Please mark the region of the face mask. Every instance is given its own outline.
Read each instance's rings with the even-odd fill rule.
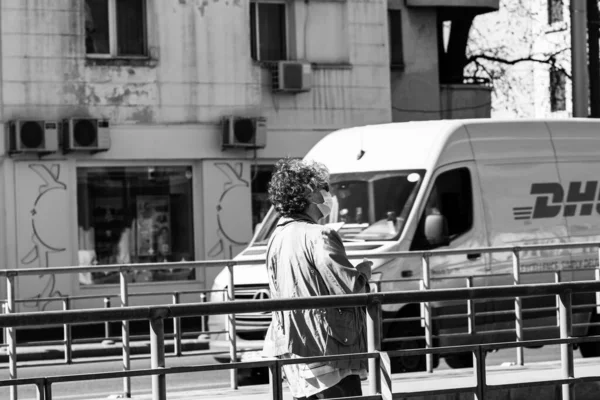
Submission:
[[[321,204],[314,203],[318,208],[323,216],[323,218],[327,217],[330,213],[333,207],[333,197],[328,191],[322,190],[320,192],[324,200],[325,201]]]

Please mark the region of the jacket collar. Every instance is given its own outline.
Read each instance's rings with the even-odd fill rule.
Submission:
[[[293,222],[307,222],[313,224],[315,223],[313,222],[311,218],[306,215],[302,214],[297,214],[287,217],[281,217],[277,224],[277,226],[284,226]]]

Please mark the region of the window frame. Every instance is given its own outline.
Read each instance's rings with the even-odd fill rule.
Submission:
[[[290,2],[286,0],[251,0],[249,3],[249,10],[248,15],[250,32],[249,36],[251,41],[253,36],[252,32],[255,31],[255,43],[251,43],[250,50],[250,56],[253,61],[258,62],[272,62],[285,61],[290,59],[290,53],[291,55],[290,46],[291,42],[290,37],[290,28],[291,30],[290,17],[291,13],[290,6]],[[259,8],[260,4],[279,4],[284,6],[285,39],[285,52],[283,60],[262,60],[260,56],[260,40],[259,17]],[[251,8],[252,3],[255,5],[255,13],[254,17],[255,25],[252,27],[252,20],[250,16]],[[252,44],[256,50],[254,56],[252,53]]]
[[[548,23],[548,25],[552,25],[560,23],[565,21],[564,14],[564,4],[563,0],[547,0]],[[557,10],[556,9],[560,10],[559,15],[560,19],[553,19],[554,14],[553,10]]]
[[[148,9],[147,0],[142,0],[143,9],[142,13],[143,17],[143,41],[144,55],[121,55],[117,53],[118,49],[117,7],[116,0],[106,0],[108,3],[108,16],[109,38],[109,53],[85,53],[87,58],[100,59],[145,59],[149,58],[148,33]]]
[[[427,205],[434,189],[440,177],[447,173],[465,170],[468,175],[470,186],[470,223],[467,229],[454,236],[449,235],[450,245],[456,240],[472,231],[475,227],[475,213],[476,209],[474,187],[473,173],[469,167],[465,165],[448,169],[444,169],[440,171],[431,179],[431,183],[425,196],[417,223],[417,226],[412,238],[410,251],[417,251],[434,250],[440,246],[427,246],[423,249],[415,247],[415,243],[419,243],[414,239],[418,239],[417,235],[423,234],[420,228],[424,225],[426,209],[426,205]]]
[[[403,69],[405,65],[404,56],[404,46],[402,32],[402,10],[396,9],[387,9],[388,27],[389,54],[390,60],[390,67],[393,69]],[[400,24],[399,29],[401,34],[400,36],[398,45],[400,53],[398,56],[400,58],[400,62],[394,62],[394,55],[392,43],[393,43],[392,37],[392,14],[397,14]]]
[[[187,167],[192,169],[192,199],[201,198],[201,177],[202,171],[201,167],[195,160],[185,159],[171,159],[169,160],[131,160],[127,161],[119,160],[104,160],[104,162],[97,160],[78,160],[74,169],[75,186],[77,183],[77,171],[80,169],[93,168],[113,168],[152,167]],[[203,246],[204,237],[202,213],[202,208],[193,203],[191,216],[193,237],[193,250],[196,259],[205,252]],[[74,249],[79,249],[78,226],[78,217],[79,213],[78,204],[78,195],[77,190],[74,190],[71,199],[76,206],[75,212],[71,214],[71,224],[74,234],[71,243]],[[194,280],[181,280],[167,281],[175,285],[194,285],[200,282],[204,282],[206,278],[203,268],[191,267],[189,268],[195,268],[195,276]],[[79,283],[77,274],[75,274],[74,279],[80,290],[90,291],[99,290],[105,290],[106,288],[119,287],[119,283],[110,283],[86,285]],[[134,282],[129,284],[135,286],[144,285],[148,287],[164,285],[166,281],[150,281],[146,282]],[[73,258],[74,265],[78,265],[77,251],[73,251]]]
[[[565,73],[561,69],[550,67],[549,72],[549,94],[550,112],[559,112],[566,111],[567,107],[567,98],[566,94],[567,84],[567,77]],[[559,85],[553,85],[553,82],[559,82],[561,89],[564,95],[561,108],[556,106],[557,93],[557,89],[556,89]]]

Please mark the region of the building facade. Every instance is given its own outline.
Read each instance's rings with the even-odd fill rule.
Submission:
[[[440,5],[430,1],[390,2],[391,8],[403,9],[401,31],[406,66],[398,77],[391,66],[389,40],[395,25],[389,25],[386,0],[264,0],[224,0],[207,2],[198,0],[41,0],[33,2],[6,0],[0,4],[0,113],[4,138],[0,143],[0,183],[4,189],[0,204],[5,216],[0,221],[0,252],[3,264],[12,268],[45,268],[54,266],[172,262],[232,258],[247,244],[267,209],[266,186],[275,162],[284,156],[301,157],[328,132],[345,127],[419,118],[420,113],[406,113],[392,118],[394,105],[408,104],[412,94],[423,104],[429,93],[420,93],[436,75],[435,64],[424,73],[420,70],[435,58],[437,33],[427,28]],[[118,274],[99,271],[78,275],[18,277],[17,298],[27,300],[18,308],[25,311],[58,309],[61,303],[47,300],[62,296],[101,295],[118,292]],[[208,288],[219,269],[186,268],[140,271],[130,274],[131,293]],[[134,297],[133,305],[171,302],[170,296]],[[99,307],[99,299],[74,301],[74,307]],[[427,105],[440,105],[439,85]]]
[[[492,76],[494,90],[492,98],[492,117],[511,118],[520,117],[527,118],[568,117],[572,116],[572,100],[570,52],[571,48],[569,2],[562,0],[529,1],[525,0],[501,0],[499,11],[480,16],[475,20],[470,37],[469,55],[484,55],[507,61],[522,60],[514,64],[481,59],[479,67],[476,63],[469,65],[467,73],[486,78]]]

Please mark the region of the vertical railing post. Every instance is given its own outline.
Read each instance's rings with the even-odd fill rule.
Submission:
[[[172,318],[173,323],[174,341],[174,355],[178,357],[182,356],[181,341],[181,320],[177,316]],[[180,292],[173,292],[173,304],[179,304],[180,300]]]
[[[556,305],[556,326],[560,328],[560,295],[556,295],[555,297]],[[555,278],[555,283],[560,283],[561,281],[561,272],[557,270],[554,274]]]
[[[45,400],[52,400],[52,383],[45,380],[44,385],[44,390]]]
[[[46,382],[46,378],[40,378],[36,383],[36,400],[45,400],[46,396],[46,388],[45,390]]]
[[[9,379],[17,379],[17,372],[16,329],[12,326],[7,328],[8,353],[9,355]],[[7,313],[11,314],[16,311],[15,307],[16,283],[16,274],[9,273],[7,276]],[[17,386],[10,386],[10,400],[18,400],[18,390]]]
[[[64,360],[66,364],[72,364],[72,335],[71,328],[70,324],[63,324],[64,356]],[[66,311],[70,310],[70,299],[68,295],[63,298],[63,310]]]
[[[110,325],[109,321],[104,322],[105,338],[107,340],[109,340],[110,336]],[[108,296],[104,298],[104,307],[105,309],[109,309],[111,306],[111,300]]]
[[[367,346],[367,351],[370,353],[376,352],[381,350],[381,334],[382,316],[381,303],[379,298],[374,298],[368,305],[366,310]],[[371,394],[374,395],[381,393],[381,384],[380,363],[380,359],[369,358],[368,362],[369,370],[369,385]]]
[[[198,337],[199,340],[208,340],[210,339],[210,335],[205,332],[209,332],[208,323],[208,317],[207,315],[203,315],[201,316],[200,317],[201,327],[201,331],[199,336]],[[202,292],[199,297],[200,297],[200,302],[203,303],[207,302],[208,300],[206,293]]]
[[[484,400],[486,395],[487,384],[486,369],[486,363],[485,359],[486,353],[479,345],[474,353],[475,363],[475,367],[474,372],[477,384],[476,389],[474,396],[474,400]]]
[[[151,368],[154,369],[165,368],[164,330],[164,319],[157,315],[150,320],[151,358]],[[166,389],[166,374],[154,374],[152,377],[152,400],[167,400]]]
[[[474,334],[475,332],[476,320],[474,301],[473,299],[468,299],[467,305],[468,325],[468,333],[470,334]],[[473,278],[471,277],[467,277],[466,280],[466,287],[468,288],[472,288],[473,286]]]
[[[424,302],[422,308],[423,313],[422,318],[425,330],[425,338],[426,348],[428,349],[432,348],[432,322],[430,302]],[[422,290],[430,290],[430,253],[424,253],[422,257]],[[429,373],[433,372],[433,355],[429,353],[426,356],[426,368]]]
[[[595,273],[595,279],[596,281],[600,281],[600,246],[598,249],[598,265],[596,266]],[[599,316],[600,314],[600,291],[595,293],[596,301],[596,311]]]
[[[523,329],[522,308],[522,304],[521,297],[516,296],[514,301],[515,317],[515,327],[516,341],[519,342],[523,341]],[[518,285],[521,283],[520,278],[520,250],[518,247],[514,247],[512,252],[513,268],[513,284]],[[516,348],[517,360],[517,365],[524,366],[524,356],[523,347],[520,346]]]
[[[122,355],[123,371],[129,371],[131,367],[130,360],[129,328],[129,321],[125,320],[121,322],[122,330]],[[120,268],[120,295],[121,307],[128,307],[128,286],[127,282],[128,270],[124,268]],[[124,395],[127,399],[131,397],[131,381],[130,377],[123,377],[123,385]]]
[[[566,290],[560,294],[560,339],[566,339],[572,337],[572,294],[570,290]],[[574,378],[573,350],[573,345],[570,343],[560,343],[561,354],[562,376],[563,379]],[[574,399],[574,393],[572,384],[567,383],[562,385],[562,400],[570,400]]]
[[[235,314],[229,314],[228,319],[228,331],[230,343],[230,357],[231,363],[237,362],[236,328]],[[228,297],[228,301],[235,301],[234,273],[234,265],[232,264],[227,265],[229,274]],[[238,389],[238,376],[237,369],[230,369],[230,385],[232,389]]]
[[[271,399],[276,400],[283,400],[282,378],[281,366],[278,360],[275,360],[273,364],[269,366],[269,376],[271,395]]]
[[[204,315],[202,316],[201,317],[201,330],[202,334],[200,335],[204,335],[206,334],[204,333],[208,331],[208,324],[207,319],[208,321],[208,316]],[[200,292],[200,302],[203,303],[207,302],[207,297],[206,293],[202,292],[201,294]]]
[[[5,345],[7,344],[7,338],[6,327],[3,327],[2,330],[2,344]],[[7,313],[6,308],[6,303],[4,302],[2,302],[1,310],[2,314],[6,314]]]

